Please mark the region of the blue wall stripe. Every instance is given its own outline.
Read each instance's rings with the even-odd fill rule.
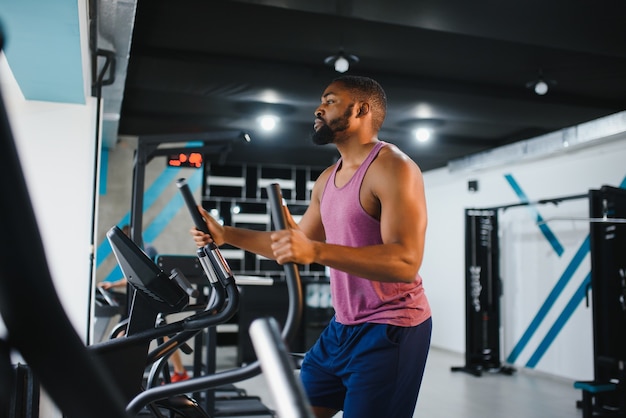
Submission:
[[[161,194],[170,186],[174,179],[179,177],[181,169],[176,167],[166,167],[164,171],[157,178],[144,194],[143,212],[151,207]],[[99,244],[96,253],[96,265],[97,269],[105,259],[111,254],[112,250],[106,238]],[[119,228],[130,223],[130,212],[127,212],[117,224]],[[190,141],[185,144],[185,147],[197,147],[203,145],[202,141]],[[121,271],[117,265],[113,272],[110,273],[105,280],[108,280],[117,269],[117,276],[121,278]],[[107,169],[108,167],[108,156],[107,158]],[[145,232],[144,237],[145,240]]]
[[[107,148],[102,148],[101,153],[100,169],[99,178],[100,182],[99,187],[99,195],[105,195],[107,188],[107,177],[109,158],[109,152]]]
[[[564,309],[537,348],[526,364],[526,367],[530,368],[534,368],[541,359],[549,347],[555,339],[580,303],[584,299],[587,292],[587,289],[591,281],[591,272],[588,274],[567,304]]]
[[[526,366],[529,367],[534,367],[540,359],[545,353],[575,309],[579,305],[572,299],[570,301],[538,348],[531,357]],[[544,318],[554,301],[550,305],[550,307],[546,307],[547,299],[540,311],[524,334],[507,359],[508,362],[513,363],[518,357]],[[564,274],[555,287],[548,299],[550,299],[557,289],[565,275],[573,266],[575,260],[580,257],[579,264],[587,253],[580,253],[586,245],[588,251],[590,250],[589,245],[589,235],[587,239],[580,248]],[[591,279],[591,272],[588,276],[589,280],[585,280],[581,286],[584,290]],[[620,183],[620,188],[626,188],[626,175]],[[570,272],[573,274],[577,267]],[[555,301],[558,294],[554,295]],[[579,288],[578,292],[584,291]],[[546,308],[544,314],[542,310]],[[562,292],[561,288],[558,293]],[[568,312],[570,308],[572,312]]]
[[[180,193],[176,193],[173,197],[158,215],[154,219],[144,231],[144,238],[146,242],[152,242],[162,233],[165,228],[184,205],[184,201]],[[191,177],[186,180],[191,190],[195,190],[200,187],[202,180],[202,171],[198,169]],[[190,214],[189,219],[189,229],[191,229],[193,223]]]
[[[528,208],[532,215],[535,218],[540,230],[553,248],[559,257],[564,253],[564,249],[554,234],[546,223],[542,223],[543,219],[538,210],[534,205],[529,205]],[[506,174],[505,178],[519,198],[522,203],[529,203],[529,200],[519,185],[512,176],[511,174]]]
[[[180,174],[181,168],[166,168],[162,174],[158,176],[153,183],[144,194],[144,201],[143,210],[144,212],[151,207],[161,194],[168,188],[172,186],[174,179],[177,179]],[[98,247],[97,252],[97,267],[111,254],[111,249],[107,239],[105,237]],[[130,212],[127,212],[116,226],[121,227],[126,224],[130,224]]]
[[[507,362],[514,363],[538,328],[557,299],[580,265],[590,249],[590,238],[588,234],[586,238],[579,248],[577,252],[537,313],[524,333],[507,358]]]
[[[123,278],[123,273],[122,273],[118,263],[116,263],[114,268],[113,269],[107,276],[103,281],[109,281],[113,282]]]
[[[143,212],[144,212],[151,207],[161,194],[170,186],[174,179],[179,177],[180,175],[181,168],[173,167],[166,167],[164,171],[157,178],[144,194]],[[102,262],[111,254],[111,249],[107,239],[105,238],[98,246],[96,254],[96,266],[99,267]],[[130,212],[127,212],[117,224],[118,227],[122,227],[123,225],[130,224]],[[190,141],[185,144],[185,147],[197,147],[203,145],[202,141]]]
[[[158,237],[176,214],[184,205],[184,201],[180,193],[176,193],[143,232],[144,240],[147,242],[152,242]],[[191,190],[196,190],[202,185],[202,171],[198,169],[188,180],[188,184]],[[116,264],[115,268],[107,275],[104,281],[115,281],[123,277],[119,265]],[[111,251],[110,245],[107,245],[110,253]],[[192,221],[190,217],[190,226]]]

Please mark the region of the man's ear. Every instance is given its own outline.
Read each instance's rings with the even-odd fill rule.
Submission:
[[[357,112],[357,117],[365,116],[368,112],[369,114],[369,104],[367,103],[362,103],[359,108]]]

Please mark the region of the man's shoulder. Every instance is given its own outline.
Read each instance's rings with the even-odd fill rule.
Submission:
[[[404,152],[394,144],[388,143],[383,147],[381,148],[377,157],[374,161],[378,167],[379,165],[383,169],[409,167],[416,166],[416,163]]]

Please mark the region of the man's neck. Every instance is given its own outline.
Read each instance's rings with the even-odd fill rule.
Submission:
[[[368,139],[354,140],[350,140],[335,144],[341,156],[343,163],[346,167],[355,166],[359,166],[367,157],[372,149],[379,141],[378,137],[374,136]]]

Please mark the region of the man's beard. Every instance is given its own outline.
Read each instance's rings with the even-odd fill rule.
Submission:
[[[347,130],[349,126],[349,120],[354,104],[350,104],[342,116],[323,124],[317,131],[314,130],[311,135],[312,142],[317,145],[324,145],[332,143],[337,139],[337,133],[342,132]]]

